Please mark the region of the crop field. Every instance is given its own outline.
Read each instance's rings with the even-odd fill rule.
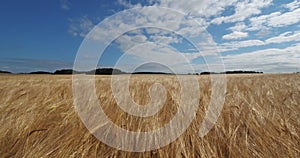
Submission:
[[[184,133],[170,144],[156,150],[141,152],[129,152],[116,149],[107,145],[96,138],[85,126],[81,120],[74,106],[74,101],[72,89],[72,76],[68,75],[0,75],[0,157],[135,157],[296,157],[300,157],[300,74],[248,74],[239,75],[235,74],[226,76],[227,87],[223,109],[216,123],[207,135],[200,137],[198,133],[210,101],[212,93],[210,75],[197,76],[200,89],[199,102],[195,117]],[[157,82],[164,86],[166,91],[166,101],[158,113],[149,117],[140,117],[129,115],[118,106],[111,89],[111,76],[96,76],[96,93],[102,108],[105,113],[112,122],[121,128],[132,131],[150,131],[159,128],[168,123],[177,112],[180,99],[180,86],[175,75],[132,75],[129,84],[129,91],[132,99],[141,106],[150,102],[149,87]],[[130,146],[135,144],[127,144]]]

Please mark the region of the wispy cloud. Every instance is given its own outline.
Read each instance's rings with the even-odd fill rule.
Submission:
[[[256,46],[260,46],[272,44],[280,44],[290,42],[299,42],[300,40],[300,32],[298,31],[294,32],[288,31],[289,32],[285,32],[277,36],[274,36],[263,41],[264,40],[253,40],[235,41],[227,43],[223,43],[219,45],[221,48],[225,48],[228,50],[236,50],[240,48],[251,47]],[[300,53],[299,51],[298,53]]]
[[[64,10],[70,10],[70,8],[71,4],[69,0],[60,0],[61,8]]]
[[[0,58],[0,68],[3,68],[4,70],[13,72],[18,73],[36,71],[48,71],[52,72],[58,69],[67,68],[72,68],[72,64],[73,65],[71,62],[67,62],[54,60],[32,59],[20,58]]]
[[[228,70],[229,69],[237,69],[241,67],[247,67],[258,71],[275,72],[293,72],[297,71],[300,67],[300,52],[299,54],[300,47],[300,43],[297,44],[286,48],[280,49],[271,48],[273,49],[266,49],[240,54],[232,55],[228,55],[224,57],[223,58],[225,64]]]
[[[95,25],[91,19],[86,16],[83,16],[83,17],[76,19],[71,19],[69,20],[71,24],[70,24],[68,32],[74,36],[79,36],[84,38],[87,34],[88,32],[92,30],[92,29]]]
[[[143,5],[139,4],[141,3],[133,4],[131,2],[124,0],[118,0],[118,2],[117,0],[118,4],[127,8],[141,7]]]
[[[280,12],[273,12],[269,14],[263,15],[257,17],[253,17],[250,19],[251,25],[248,30],[254,31],[255,30],[259,30],[270,27],[283,27],[298,23],[299,21],[300,23],[300,8],[294,10],[282,13]]]
[[[296,0],[292,2],[285,5],[284,6],[289,9],[292,10],[294,10],[300,7],[300,0]]]
[[[281,43],[295,41],[300,41],[300,31],[294,32],[289,32],[291,31],[283,33],[278,36],[267,39],[266,42],[267,44],[272,43]]]

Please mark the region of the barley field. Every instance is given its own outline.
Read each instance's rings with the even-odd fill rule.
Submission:
[[[227,75],[227,87],[224,106],[220,116],[211,131],[201,139],[198,134],[202,121],[211,98],[211,81],[209,75],[198,76],[200,91],[200,99],[196,115],[192,122],[185,132],[171,144],[156,150],[143,152],[128,152],[115,149],[103,143],[93,136],[84,125],[77,114],[73,104],[72,81],[72,76],[68,75],[0,75],[0,157],[112,157],[281,157],[300,157],[300,74],[256,74],[254,75]],[[114,98],[110,87],[111,81],[111,76],[96,76],[96,93],[103,109],[108,117],[118,126],[131,131],[148,131],[159,128],[170,121],[177,111],[179,99],[179,84],[174,75],[134,75],[130,77],[129,89],[132,99],[143,107],[150,99],[148,92],[149,87],[155,82],[159,82],[165,87],[167,95],[165,104],[157,114],[150,117],[143,118],[130,115],[126,113],[119,108]]]

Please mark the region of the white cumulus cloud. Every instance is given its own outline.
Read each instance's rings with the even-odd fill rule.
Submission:
[[[229,34],[224,35],[222,38],[226,40],[239,39],[248,37],[248,33],[246,32],[242,32],[236,31],[234,32],[233,32]]]
[[[235,4],[235,12],[233,15],[227,16],[218,17],[213,20],[212,23],[218,24],[225,23],[231,23],[244,21],[246,19],[254,15],[260,14],[261,13],[261,9],[269,6],[272,2],[272,0],[250,0],[248,1],[240,1]]]

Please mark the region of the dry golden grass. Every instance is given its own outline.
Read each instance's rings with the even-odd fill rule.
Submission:
[[[210,99],[211,90],[209,76],[199,76],[199,82],[201,89],[199,108],[196,117],[185,133],[169,145],[157,150],[141,153],[128,152],[117,150],[102,143],[89,133],[74,110],[72,94],[72,83],[71,76],[29,75],[0,75],[0,157],[300,157],[300,74],[281,74],[279,75],[227,75],[227,91],[223,110],[214,128],[203,138],[199,137],[198,133]],[[126,129],[134,131],[138,130],[145,131],[156,129],[167,123],[176,112],[178,104],[178,83],[174,76],[160,75],[136,75],[131,78],[130,85],[130,92],[134,101],[143,105],[149,101],[148,88],[154,81],[159,82],[167,87],[167,102],[158,114],[144,119],[128,115],[117,106],[110,89],[110,76],[97,76],[96,82],[98,99],[103,103],[102,107],[111,120],[119,126]]]

